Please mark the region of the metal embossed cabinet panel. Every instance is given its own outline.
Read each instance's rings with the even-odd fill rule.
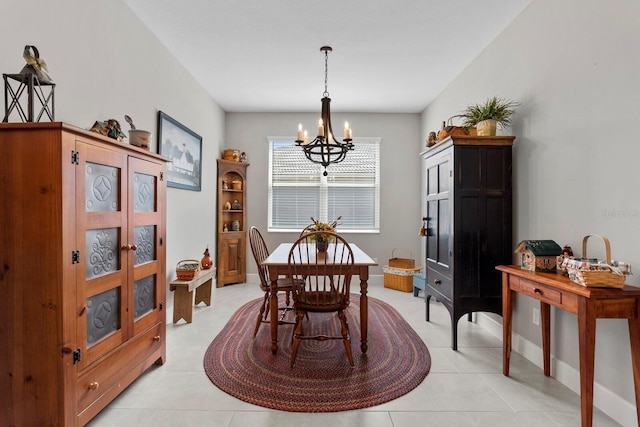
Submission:
[[[452,136],[440,142],[423,153],[426,175],[425,179],[426,257],[425,261],[426,273],[425,289],[426,311],[426,320],[429,321],[429,304],[432,296],[442,303],[450,313],[452,325],[452,349],[457,350],[457,322],[464,315],[479,311],[501,314],[502,306],[501,276],[494,266],[512,263],[512,213],[511,152],[514,136],[485,137],[469,136]]]
[[[165,159],[141,149],[61,123],[11,124],[0,124],[0,148],[6,155],[0,161],[0,179],[3,193],[0,220],[12,227],[0,227],[0,254],[3,270],[0,274],[0,288],[6,291],[0,303],[0,368],[2,376],[10,380],[0,382],[0,425],[41,425],[64,426],[84,425],[153,363],[162,363],[166,357],[164,304],[166,288],[165,269]]]
[[[226,284],[237,283],[242,283],[246,281],[246,211],[247,207],[246,186],[246,170],[249,163],[218,159],[217,196],[217,287],[221,287]]]

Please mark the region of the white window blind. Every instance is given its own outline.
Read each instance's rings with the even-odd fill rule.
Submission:
[[[339,232],[379,232],[380,154],[380,138],[366,138],[354,139],[354,150],[348,152],[346,158],[340,163],[331,165],[327,168],[328,176],[323,176],[323,167],[308,160],[301,147],[295,145],[292,138],[280,138],[270,137],[269,180],[269,231],[299,231],[311,222],[311,217],[326,222],[341,216]]]

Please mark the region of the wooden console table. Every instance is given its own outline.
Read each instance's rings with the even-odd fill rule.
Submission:
[[[638,422],[640,421],[640,287],[626,286],[622,289],[584,287],[573,283],[567,277],[553,273],[537,273],[525,270],[515,266],[497,266],[502,273],[503,305],[503,374],[508,377],[512,334],[512,309],[514,296],[516,292],[529,296],[540,301],[543,355],[545,376],[550,376],[550,305],[577,315],[580,362],[580,391],[582,426],[592,426],[595,338],[597,318],[617,318],[628,319]]]
[[[170,283],[170,290],[175,291],[174,298],[173,323],[177,323],[182,318],[188,323],[192,323],[192,317],[193,305],[203,302],[210,307],[211,300],[212,280],[216,272],[216,267],[205,270],[200,270],[193,280],[175,280]],[[193,299],[193,290],[196,289],[195,302]]]

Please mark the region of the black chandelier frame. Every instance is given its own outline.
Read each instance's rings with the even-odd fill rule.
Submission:
[[[307,159],[314,163],[323,165],[324,169],[323,175],[327,176],[326,168],[331,164],[342,162],[346,157],[347,152],[354,149],[349,129],[349,137],[345,137],[340,141],[336,140],[335,135],[332,128],[330,106],[331,101],[327,87],[328,65],[328,52],[332,51],[331,46],[324,46],[319,49],[325,53],[325,88],[322,99],[321,116],[322,124],[319,128],[318,134],[313,141],[309,142],[305,139],[296,139],[296,145],[301,146]],[[322,126],[322,132],[319,131]]]

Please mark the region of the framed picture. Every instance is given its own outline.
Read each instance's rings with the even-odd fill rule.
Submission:
[[[168,187],[172,187],[195,191],[201,191],[201,169],[202,147],[202,137],[197,134],[176,120],[159,110],[158,125],[158,150],[159,154],[173,161],[167,164],[167,183]]]

